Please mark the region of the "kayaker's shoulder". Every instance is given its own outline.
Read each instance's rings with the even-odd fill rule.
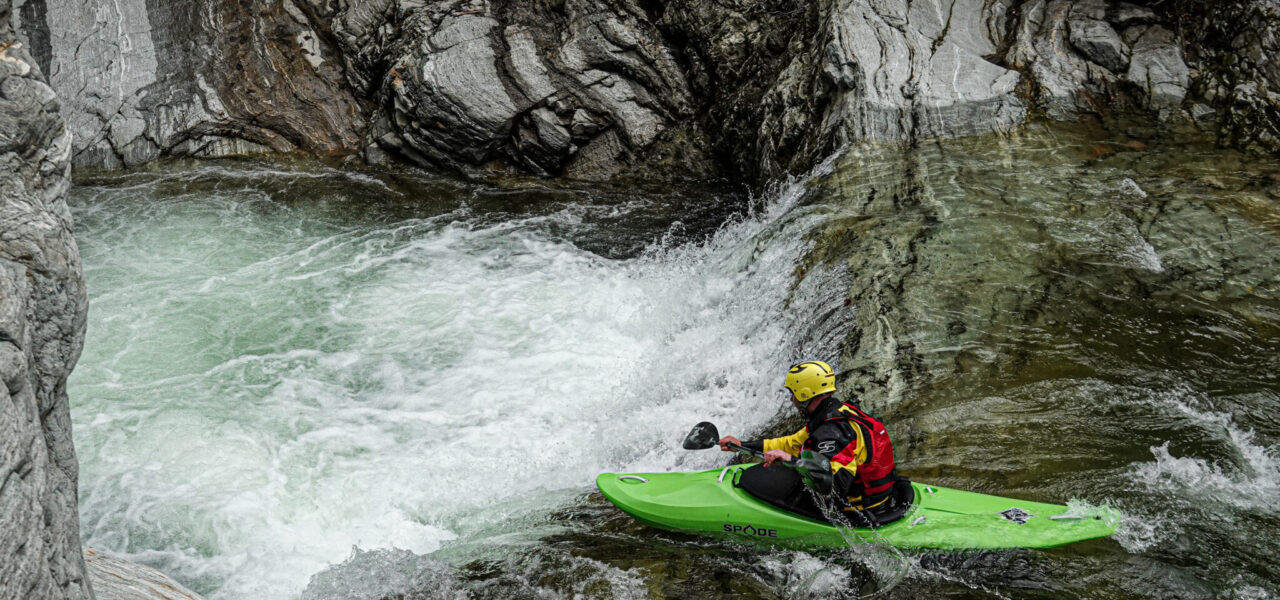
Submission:
[[[810,431],[810,436],[816,449],[825,454],[829,454],[828,449],[823,447],[824,442],[831,443],[833,451],[842,448],[855,437],[850,424],[846,421],[836,420],[820,423]]]

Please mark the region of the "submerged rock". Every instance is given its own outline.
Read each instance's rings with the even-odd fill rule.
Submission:
[[[347,560],[313,576],[301,596],[302,600],[380,600],[388,598],[399,598],[405,600],[465,600],[471,597],[452,567],[442,560],[419,555],[404,549],[378,549],[366,551],[354,547],[351,555]]]
[[[1201,323],[1220,318],[1219,309],[1256,322],[1280,291],[1274,252],[1276,208],[1264,199],[1277,165],[1231,152],[1206,153],[1201,146],[1148,148],[1107,139],[1120,150],[1098,156],[1089,145],[1098,139],[1082,131],[1034,126],[1016,140],[976,137],[917,148],[858,147],[836,162],[834,173],[815,182],[810,194],[833,218],[816,236],[807,271],[826,265],[848,271],[848,309],[832,308],[851,317],[842,349],[841,388],[878,412],[906,411],[923,396],[965,398],[982,395],[973,386],[1021,385],[1021,372],[1042,368],[1034,377],[1050,377],[1104,368],[1097,364],[1077,365],[1037,356],[1032,348],[1044,342],[1055,353],[1064,348],[1043,341],[1057,335],[1067,339],[1133,312],[1136,318],[1113,331],[1117,339],[1103,343],[1108,352],[1133,353],[1125,326],[1141,327],[1150,305],[1158,305],[1170,322]],[[1198,356],[1173,353],[1169,361],[1187,360],[1190,373]],[[1179,339],[1187,331],[1173,326],[1157,333]],[[1182,302],[1186,297],[1203,298],[1207,308]],[[1117,365],[1143,364],[1140,358]]]
[[[65,196],[68,187],[72,138],[61,117],[59,102],[25,44],[17,41],[10,26],[9,6],[0,4],[0,315],[0,459],[0,591],[0,598],[90,598],[90,589],[80,551],[77,506],[78,465],[73,447],[66,381],[83,345],[87,301],[81,267]]]

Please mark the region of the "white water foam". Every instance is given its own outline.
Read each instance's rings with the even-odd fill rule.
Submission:
[[[460,213],[363,230],[309,231],[304,207],[246,218],[244,203],[271,203],[253,189],[149,207],[146,221],[103,232],[86,231],[88,279],[95,296],[86,352],[72,389],[77,442],[82,462],[82,530],[87,543],[154,564],[217,599],[295,597],[313,574],[348,557],[352,545],[430,553],[449,543],[500,535],[523,520],[575,502],[601,471],[711,467],[724,459],[717,452],[689,453],[678,446],[689,425],[711,419],[726,433],[746,434],[770,420],[780,405],[778,374],[804,350],[789,345],[811,306],[785,305],[806,231],[819,217],[795,208],[805,183],[786,185],[761,215],[726,226],[706,244],[654,250],[638,260],[606,260],[549,234],[550,225],[573,226],[572,212],[477,225]],[[236,230],[211,235],[230,213],[245,219]],[[821,284],[811,272],[796,295]]]
[[[1259,586],[1249,585],[1243,585],[1231,591],[1229,597],[1238,600],[1273,600],[1279,596],[1275,589],[1269,590]]]
[[[1172,456],[1168,441],[1150,448],[1155,461],[1136,465],[1135,478],[1154,489],[1170,491],[1201,501],[1230,505],[1244,510],[1261,511],[1272,514],[1280,514],[1280,509],[1273,500],[1280,491],[1280,454],[1275,447],[1267,447],[1258,443],[1252,430],[1241,429],[1227,413],[1198,409],[1176,397],[1167,399],[1167,404],[1177,409],[1189,419],[1204,428],[1217,431],[1231,446],[1238,458],[1229,465],[1218,464],[1202,458]]]
[[[764,558],[759,565],[780,582],[782,595],[788,598],[805,599],[848,598],[857,597],[857,582],[850,571],[832,563],[804,552],[787,552],[775,557]]]
[[[1120,507],[1126,513],[1116,539],[1130,552],[1141,553],[1179,535],[1189,524],[1187,510],[1193,507],[1230,507],[1243,513],[1278,514],[1273,498],[1280,492],[1280,452],[1257,442],[1254,431],[1240,427],[1230,414],[1197,406],[1210,402],[1185,385],[1176,385],[1170,390],[1145,396],[1145,401],[1163,412],[1172,410],[1188,422],[1209,432],[1209,437],[1227,444],[1235,458],[1226,462],[1191,456],[1175,456],[1168,441],[1150,448],[1155,461],[1134,464],[1129,471],[1129,478],[1146,487],[1150,494],[1169,497],[1187,509],[1168,508],[1152,513],[1150,508]]]

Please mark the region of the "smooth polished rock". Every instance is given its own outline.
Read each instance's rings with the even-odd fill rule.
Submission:
[[[852,140],[888,141],[960,136],[1018,127],[1031,109],[1059,121],[1087,113],[1149,115],[1162,122],[1191,118],[1184,98],[1232,115],[1231,140],[1269,137],[1270,96],[1236,84],[1252,82],[1258,90],[1274,90],[1274,23],[1280,0],[1233,0],[1208,7],[1188,1],[1145,5],[1101,0],[754,0],[750,2],[554,0],[504,3],[482,0],[256,0],[232,3],[195,0],[182,6],[138,0],[23,0],[11,18],[63,97],[77,164],[120,167],[167,155],[210,156],[259,152],[360,155],[369,160],[401,160],[473,174],[516,172],[595,179],[618,177],[740,177],[758,184],[785,173],[799,173]]]
[[[128,561],[108,553],[86,548],[83,553],[86,566],[97,600],[203,600],[203,598],[154,568]]]

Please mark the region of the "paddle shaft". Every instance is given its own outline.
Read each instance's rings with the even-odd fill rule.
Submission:
[[[725,445],[731,449],[750,456],[760,459],[765,459],[764,453],[756,450],[746,448],[738,444],[730,442]],[[798,469],[799,467],[791,461],[776,460],[774,464],[781,464],[794,469]]]
[[[765,458],[764,453],[754,450],[746,448],[742,445],[731,442],[727,442],[726,446],[731,449],[757,458],[763,459]]]
[[[746,448],[737,443],[728,442],[726,447],[744,454],[761,459],[765,459],[764,453],[762,452]],[[781,464],[789,468],[797,470],[807,481],[809,476],[809,471],[801,467],[796,461],[789,461],[777,460],[774,464]]]

